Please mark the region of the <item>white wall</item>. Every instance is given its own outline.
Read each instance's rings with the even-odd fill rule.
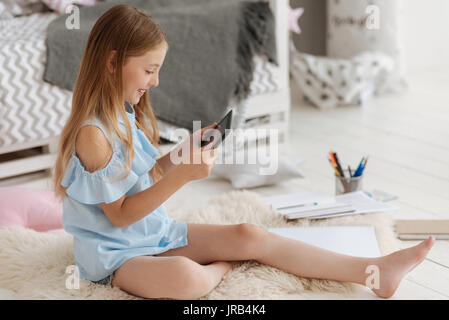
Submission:
[[[408,74],[437,69],[447,69],[449,73],[449,0],[403,0],[404,22],[403,20],[404,52],[405,66]]]

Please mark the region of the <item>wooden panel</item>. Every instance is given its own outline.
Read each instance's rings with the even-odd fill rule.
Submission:
[[[1,163],[0,168],[0,179],[17,175],[41,170],[46,169],[53,167],[56,160],[56,154],[45,154],[36,156],[22,159],[9,161]]]

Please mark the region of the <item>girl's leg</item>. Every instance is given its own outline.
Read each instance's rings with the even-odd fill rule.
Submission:
[[[413,247],[398,251],[386,256],[375,258],[362,258],[340,254],[313,246],[302,242],[290,239],[274,234],[270,234],[266,243],[268,248],[265,255],[256,260],[262,263],[267,264],[296,275],[309,278],[315,278],[351,282],[368,286],[373,292],[382,297],[388,297],[392,296],[403,277],[415,267],[422,262],[433,245],[434,241],[433,237]]]
[[[266,231],[254,225],[246,223],[230,225],[200,224],[187,223],[187,246],[176,248],[154,256],[185,256],[195,261],[200,264],[207,264],[216,261],[235,261],[256,259],[264,253],[266,238]]]
[[[233,225],[188,224],[188,245],[165,252],[157,256],[185,256],[201,264],[216,261],[255,260],[293,274],[304,277],[325,279],[357,283],[364,286],[373,269],[366,269],[370,266],[374,266],[374,271],[379,270],[379,288],[373,287],[373,292],[382,297],[388,297],[392,295],[403,277],[423,260],[434,243],[434,239],[429,239],[414,247],[398,251],[390,255],[378,258],[362,258],[339,254],[298,241],[276,235],[254,225],[243,223],[245,224]]]
[[[139,256],[126,261],[120,268],[115,271],[112,283],[112,287],[117,287],[133,295],[146,298],[196,299],[208,293],[219,284],[223,277],[232,267],[230,263],[226,262],[215,262],[208,265],[201,265],[187,258],[181,256],[169,257]]]

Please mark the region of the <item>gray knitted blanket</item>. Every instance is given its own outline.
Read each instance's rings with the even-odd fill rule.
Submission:
[[[220,119],[233,96],[238,101],[248,96],[254,68],[253,61],[253,54],[265,54],[270,62],[277,63],[274,28],[274,19],[267,2],[231,0],[129,0],[104,2],[91,7],[80,7],[80,29],[68,30],[65,25],[68,15],[63,15],[52,22],[48,27],[47,42],[47,56],[44,80],[53,84],[69,90],[73,90],[85,45],[91,29],[99,17],[108,9],[117,4],[126,3],[142,9],[149,13],[162,28],[167,37],[170,48],[167,53],[164,64],[159,74],[159,87],[151,89],[150,98],[156,116],[166,122],[192,130],[193,120],[202,120],[202,127]]]

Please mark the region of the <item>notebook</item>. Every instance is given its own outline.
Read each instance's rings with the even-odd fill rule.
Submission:
[[[317,205],[312,208],[307,207],[303,207],[301,210],[295,211],[289,213],[285,213],[285,211],[279,210],[277,211],[284,215],[287,220],[295,220],[301,218],[312,218],[317,219],[321,217],[326,216],[333,214],[340,213],[340,214],[345,213],[351,213],[355,211],[355,208],[349,205],[342,203],[334,203],[336,204]]]
[[[360,257],[380,257],[381,255],[373,226],[335,226],[317,227],[313,226],[311,227],[295,227],[269,228],[268,231],[288,238],[301,241],[325,249],[335,252],[348,255]]]
[[[301,193],[295,193],[283,195],[267,197],[264,198],[267,203],[271,205],[271,208],[288,220],[292,220],[301,218],[316,219],[328,218],[347,215],[397,210],[398,208],[389,204],[379,201],[374,200],[362,191],[358,191],[335,196],[330,196],[324,193],[311,192]]]
[[[449,239],[449,220],[436,219],[434,220],[395,220],[396,233],[398,234],[398,238],[404,240],[424,240],[428,238],[431,234],[437,239]]]

